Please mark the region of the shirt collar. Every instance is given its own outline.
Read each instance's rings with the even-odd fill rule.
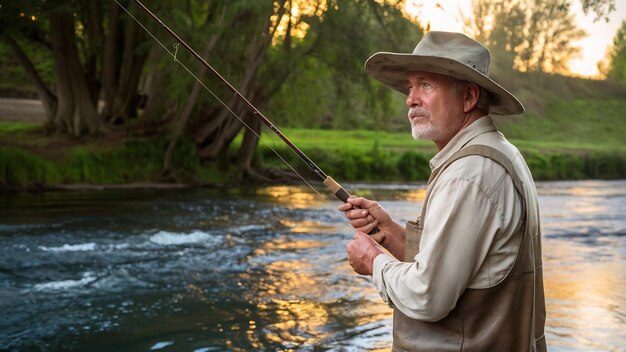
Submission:
[[[464,128],[455,135],[442,150],[437,153],[429,162],[431,170],[433,170],[441,165],[455,153],[476,137],[486,132],[497,131],[497,128],[493,122],[492,118],[488,115],[485,115]]]

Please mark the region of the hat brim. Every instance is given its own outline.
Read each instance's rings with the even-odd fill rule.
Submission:
[[[490,114],[505,115],[516,115],[524,112],[524,108],[520,101],[504,88],[487,76],[463,63],[452,59],[433,56],[424,56],[412,54],[380,52],[373,55],[365,62],[365,70],[374,78],[393,89],[407,95],[408,93],[406,73],[410,71],[420,71],[436,73],[446,75],[460,80],[472,82],[484,88],[490,92]]]

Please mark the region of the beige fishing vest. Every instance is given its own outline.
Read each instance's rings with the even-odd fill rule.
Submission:
[[[427,322],[411,319],[397,309],[394,310],[393,351],[543,351],[547,350],[544,332],[545,316],[545,304],[542,273],[542,260],[538,205],[534,185],[522,182],[521,174],[530,177],[529,171],[516,169],[510,159],[494,148],[483,145],[470,145],[455,153],[440,167],[434,170],[429,180],[427,192],[420,218],[415,222],[408,222],[406,227],[405,258],[414,258],[419,251],[419,244],[431,189],[436,182],[440,173],[456,160],[471,155],[478,155],[492,159],[504,168],[512,179],[524,205],[524,224],[521,228],[519,234],[522,238],[518,254],[514,265],[505,279],[494,287],[483,289],[466,289],[458,300],[455,308],[444,318],[436,322]]]

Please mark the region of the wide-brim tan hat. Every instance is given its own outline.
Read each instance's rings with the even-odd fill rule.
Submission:
[[[461,33],[431,31],[425,34],[412,53],[402,53],[380,52],[373,55],[365,62],[365,70],[373,77],[388,86],[404,94],[408,94],[406,74],[409,71],[422,71],[443,74],[461,80],[475,83],[490,92],[490,114],[507,115],[516,115],[524,112],[524,107],[517,98],[489,77],[489,70],[491,57],[489,51],[485,46]]]

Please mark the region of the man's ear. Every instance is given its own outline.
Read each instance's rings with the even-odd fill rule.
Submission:
[[[480,89],[478,85],[474,83],[468,83],[465,88],[464,99],[464,112],[467,113],[475,108],[480,94]]]

